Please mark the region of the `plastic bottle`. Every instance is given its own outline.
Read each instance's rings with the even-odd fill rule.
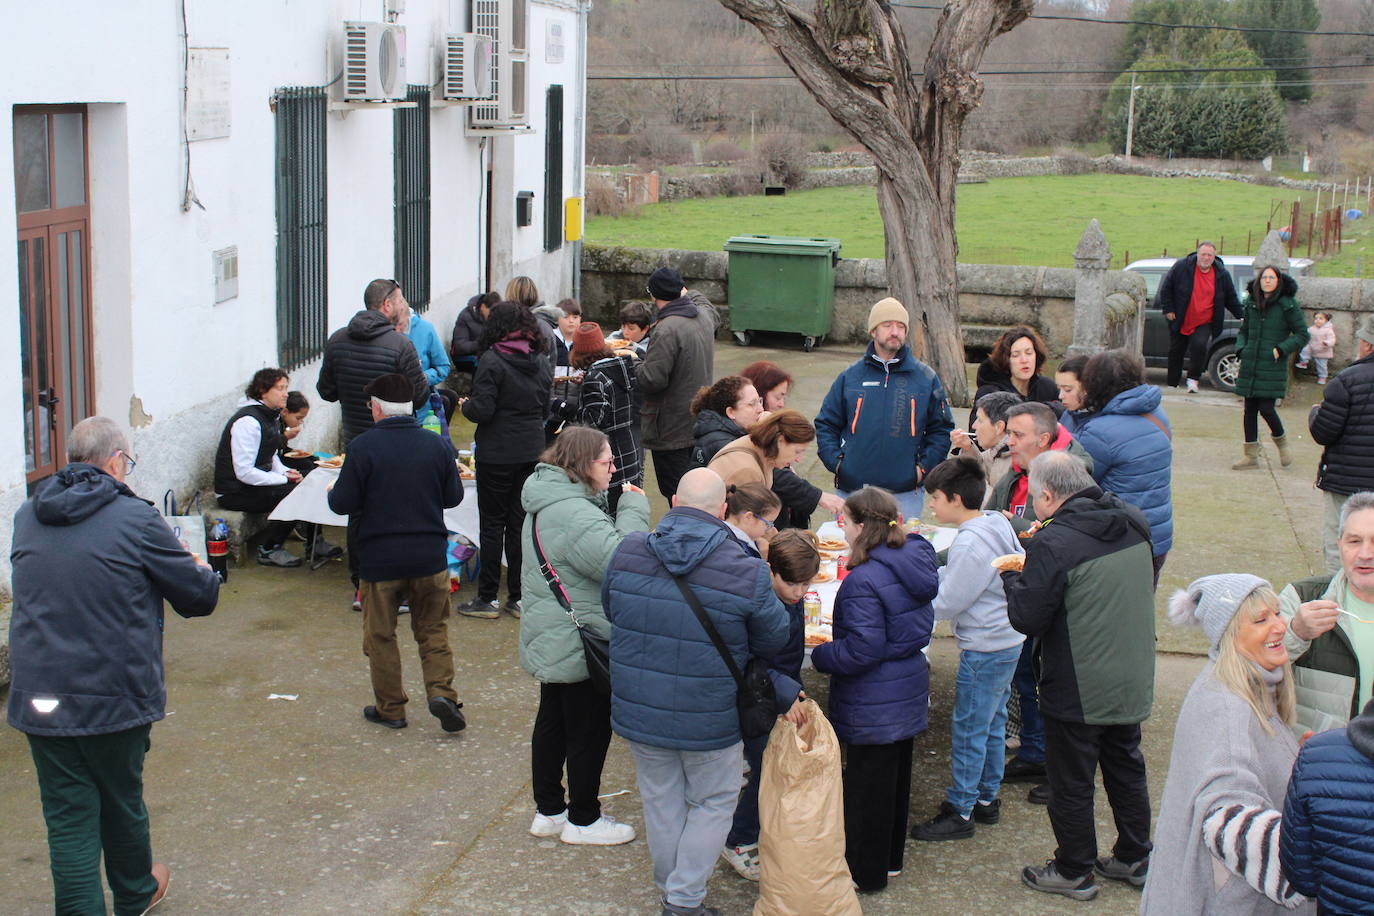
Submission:
[[[441,434],[441,428],[438,416],[431,410],[424,418],[421,423],[423,428],[437,435]]]
[[[803,606],[805,626],[818,626],[821,622],[822,604],[818,593],[814,591],[809,591],[805,594]]]
[[[228,577],[228,527],[224,519],[218,517],[206,537],[206,549],[208,563],[220,578],[221,582],[227,583]]]

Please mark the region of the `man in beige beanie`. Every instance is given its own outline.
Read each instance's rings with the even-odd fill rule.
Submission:
[[[913,357],[906,343],[910,321],[906,307],[891,296],[878,301],[869,312],[868,329],[871,340],[862,359],[843,371],[830,388],[815,422],[819,457],[835,475],[837,491],[841,497],[866,485],[880,486],[894,493],[904,518],[918,518],[924,505],[921,484],[924,474],[946,458],[954,425],[944,387],[933,369]]]

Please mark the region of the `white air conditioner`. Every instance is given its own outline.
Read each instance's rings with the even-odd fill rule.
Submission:
[[[528,0],[473,0],[474,23],[477,34],[490,38],[493,43],[492,90],[495,100],[490,104],[479,104],[469,108],[469,130],[495,132],[528,127]]]
[[[442,98],[446,100],[472,102],[494,99],[492,66],[493,54],[493,39],[474,33],[446,34],[442,50]]]
[[[405,26],[386,23],[346,21],[344,25],[341,56],[343,72],[337,84],[339,98],[345,101],[356,102],[405,100],[407,90],[405,55]]]

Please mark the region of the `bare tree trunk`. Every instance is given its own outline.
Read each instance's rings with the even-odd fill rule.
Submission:
[[[990,40],[1028,18],[1034,0],[950,0],[943,11],[921,74],[911,72],[904,35],[892,9],[884,0],[818,0],[812,13],[783,0],[719,0],[727,8],[755,26],[833,119],[873,155],[878,172],[878,201],[884,225],[889,289],[914,315],[910,336],[913,352],[935,368],[955,404],[968,404],[956,271],[955,198],[959,141],[965,117],[979,102],[983,86],[975,74]]]

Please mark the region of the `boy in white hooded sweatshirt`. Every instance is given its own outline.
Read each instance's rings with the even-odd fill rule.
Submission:
[[[1025,553],[1012,526],[1000,512],[981,510],[987,483],[982,465],[974,458],[957,456],[932,469],[923,482],[938,521],[959,526],[940,573],[939,593],[933,603],[936,619],[949,619],[961,650],[952,723],[951,754],[952,782],[935,818],[912,828],[913,839],[931,841],[972,838],[975,823],[996,824],[1000,817],[999,793],[1005,762],[1005,732],[1011,685],[1024,637],[1010,626],[1002,578],[991,562],[1000,555]]]

